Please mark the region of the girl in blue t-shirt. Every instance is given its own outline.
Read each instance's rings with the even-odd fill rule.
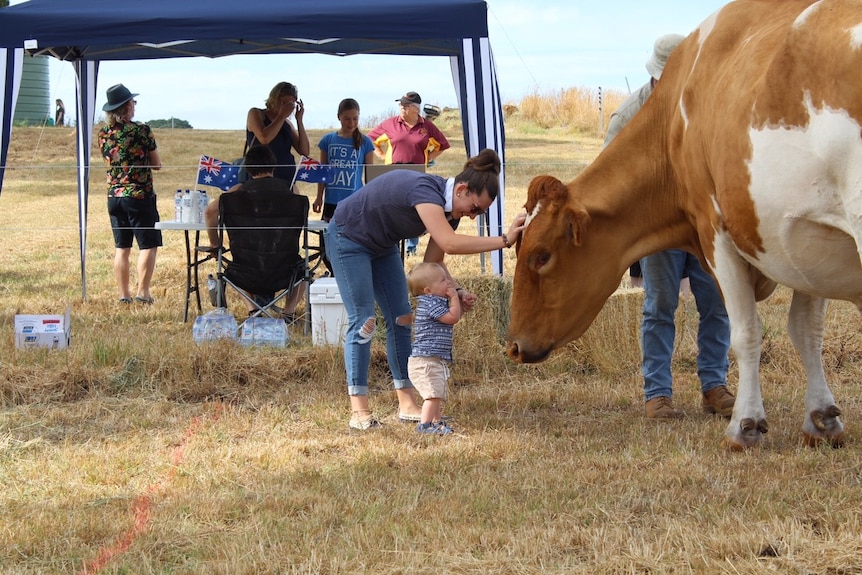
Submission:
[[[346,98],[341,101],[338,107],[337,117],[342,127],[338,131],[329,133],[323,136],[318,145],[320,152],[320,164],[330,164],[332,171],[331,182],[318,184],[317,196],[312,205],[314,213],[322,213],[321,220],[329,222],[335,210],[337,203],[351,195],[363,186],[364,165],[373,163],[374,155],[374,145],[370,138],[362,133],[359,128],[360,107],[356,99]],[[332,274],[332,268],[324,254],[324,263]],[[325,247],[321,245],[321,253],[325,254]]]
[[[342,127],[337,131],[324,135],[318,144],[321,164],[329,164],[332,168],[332,177],[331,182],[318,184],[317,196],[312,206],[315,213],[322,213],[322,220],[328,222],[331,218],[337,203],[349,196],[363,186],[364,165],[373,163],[374,155],[374,146],[370,138],[362,133],[359,128],[360,109],[357,101],[349,97],[339,103],[337,116]]]

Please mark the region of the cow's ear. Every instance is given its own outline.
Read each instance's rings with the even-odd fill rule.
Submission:
[[[581,206],[571,207],[566,206],[566,220],[568,224],[568,230],[569,240],[576,246],[581,246],[583,242],[584,236],[591,219],[586,209]]]
[[[529,185],[527,200],[525,208],[528,213],[532,213],[538,203],[545,198],[553,198],[567,194],[567,188],[560,180],[555,177],[548,175],[541,175],[533,178]]]

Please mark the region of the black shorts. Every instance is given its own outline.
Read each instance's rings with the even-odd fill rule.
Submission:
[[[133,238],[137,241],[139,249],[144,250],[162,246],[162,235],[161,230],[155,229],[155,223],[160,220],[157,208],[156,195],[143,199],[136,199],[128,197],[108,197],[108,209],[116,248],[132,248]]]

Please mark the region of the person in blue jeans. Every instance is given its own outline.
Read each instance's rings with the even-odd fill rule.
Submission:
[[[454,179],[407,170],[394,170],[374,179],[356,192],[338,203],[326,233],[325,246],[348,318],[344,347],[347,389],[351,405],[350,429],[365,430],[380,427],[381,423],[370,410],[368,400],[371,345],[376,329],[376,303],[386,326],[387,359],[399,405],[399,419],[406,422],[421,422],[421,412],[407,366],[411,351],[412,311],[404,268],[400,255],[399,241],[428,232],[430,237],[423,261],[442,264],[445,254],[471,254],[511,247],[523,230],[526,213],[516,215],[507,233],[496,236],[472,236],[454,232],[463,216],[472,219],[487,211],[499,193],[500,158],[494,150],[486,149],[467,161],[463,170]],[[476,295],[458,286],[445,270],[453,283],[463,311],[469,311],[476,303]]]
[[[418,246],[419,242],[418,236],[413,238],[408,238],[405,243],[405,249],[406,255],[417,255]]]
[[[670,250],[648,256],[633,264],[630,273],[634,284],[639,264],[646,294],[643,309],[642,340],[645,410],[647,418],[660,419],[682,418],[683,412],[675,408],[672,401],[672,384],[671,363],[675,337],[675,315],[679,302],[680,283],[687,275],[700,317],[698,333],[698,373],[703,394],[702,407],[705,412],[725,416],[731,416],[735,399],[726,386],[730,340],[729,321],[722,297],[712,277],[704,271],[697,259],[692,255],[680,250]],[[611,116],[604,144],[605,148],[640,109],[651,94],[671,53],[684,37],[677,34],[667,34],[655,40],[653,52],[645,64],[651,79],[625,100]]]
[[[648,418],[669,419],[682,417],[683,413],[673,406],[671,363],[675,337],[675,313],[678,307],[681,279],[687,275],[700,317],[697,340],[698,347],[697,368],[701,385],[703,410],[707,413],[731,416],[735,398],[727,389],[728,353],[730,349],[730,324],[721,294],[713,278],[702,267],[696,257],[682,250],[668,250],[650,255],[640,260],[646,294],[643,306],[642,339],[645,410]]]

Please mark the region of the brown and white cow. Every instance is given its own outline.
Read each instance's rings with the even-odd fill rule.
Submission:
[[[827,297],[862,303],[862,0],[736,0],[710,17],[672,53],[661,79],[642,109],[588,168],[567,186],[551,176],[537,176],[530,184],[527,205],[529,223],[521,238],[514,280],[508,353],[517,362],[539,362],[565,343],[582,335],[617,286],[629,263],[656,251],[679,247],[697,255],[715,276],[725,298],[739,370],[737,399],[724,443],[734,449],[760,445],[767,427],[759,380],[761,328],[755,302],[768,296],[779,282],[793,289],[788,330],[807,372],[806,414],[802,429],[807,443],[843,444],[843,424],[823,372],[821,353]]]

